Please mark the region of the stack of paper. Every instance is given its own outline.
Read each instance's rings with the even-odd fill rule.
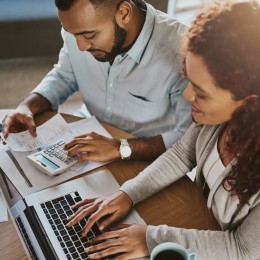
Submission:
[[[107,137],[112,137],[94,117],[84,119],[68,124],[64,120],[59,114],[56,115],[44,124],[37,128],[37,138],[34,138],[27,132],[15,134],[10,134],[6,141],[8,145],[0,148],[1,157],[0,158],[0,166],[7,177],[12,183],[23,197],[27,195],[45,188],[56,185],[83,173],[101,166],[108,162],[97,162],[89,161],[78,163],[68,170],[56,176],[51,177],[45,174],[35,167],[26,157],[35,152],[36,149],[52,142],[60,138],[65,139],[80,135],[85,133],[94,132]],[[11,156],[15,157],[16,163],[15,163]],[[7,200],[11,200],[11,198],[7,198]]]

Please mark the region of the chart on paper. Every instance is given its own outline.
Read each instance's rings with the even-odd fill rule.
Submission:
[[[37,128],[37,137],[33,137],[28,130],[23,132],[17,133],[9,133],[9,137],[5,140],[9,147],[14,151],[32,151],[40,148],[45,145],[53,142],[62,136],[69,135],[69,129],[68,125],[61,115],[57,114],[45,123]]]

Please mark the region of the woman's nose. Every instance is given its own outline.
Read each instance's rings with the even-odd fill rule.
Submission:
[[[195,93],[191,85],[191,83],[188,83],[187,87],[186,88],[183,93],[183,95],[184,99],[185,99],[189,102],[194,102],[195,100]]]

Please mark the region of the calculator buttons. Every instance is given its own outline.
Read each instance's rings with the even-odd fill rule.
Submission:
[[[56,158],[60,160],[66,164],[69,164],[75,161],[78,156],[77,155],[71,156],[73,157],[68,157],[67,155],[67,151],[64,150],[65,143],[66,142],[62,140],[47,148],[43,152],[49,156],[51,157],[55,156]]]

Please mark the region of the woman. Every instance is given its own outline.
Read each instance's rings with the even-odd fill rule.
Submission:
[[[82,233],[86,234],[92,224],[106,214],[111,215],[101,223],[101,229],[126,215],[129,211],[133,203],[137,203],[165,187],[183,176],[197,165],[196,182],[198,186],[208,199],[207,203],[221,227],[223,231],[202,231],[164,226],[147,226],[135,225],[108,232],[93,240],[94,243],[104,239],[115,238],[90,247],[86,249],[93,259],[117,253],[124,253],[118,259],[130,259],[148,255],[157,244],[168,241],[176,242],[187,248],[196,250],[198,259],[256,259],[260,257],[260,151],[260,92],[260,4],[255,2],[245,2],[243,3],[221,3],[211,5],[195,19],[187,35],[187,39],[185,59],[185,73],[190,81],[183,95],[192,105],[193,124],[182,139],[135,178],[125,183],[116,194],[82,202],[75,206],[76,212],[70,219],[68,226],[73,225],[86,215],[92,214]]]

